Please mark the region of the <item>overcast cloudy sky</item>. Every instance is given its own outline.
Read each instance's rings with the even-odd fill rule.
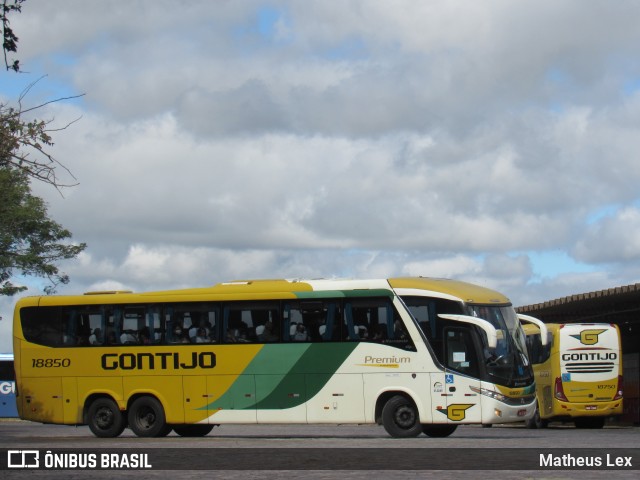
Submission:
[[[0,73],[0,101],[14,105],[22,89],[45,74],[24,99],[27,106],[74,94],[86,94],[82,99],[58,102],[38,111],[58,128],[80,120],[54,135],[53,153],[74,175],[79,185],[62,193],[38,184],[33,189],[48,202],[50,215],[89,246],[82,256],[60,266],[72,279],[59,293],[107,289],[149,290],[211,285],[221,281],[245,278],[440,276],[462,279],[500,290],[518,306],[633,283],[640,279],[640,2],[619,0],[442,1],[207,1],[27,0],[10,21],[19,38],[18,57],[25,74]],[[10,351],[10,321],[15,298],[0,297],[0,351]],[[23,278],[33,296],[43,283]],[[62,181],[75,182],[61,170]]]

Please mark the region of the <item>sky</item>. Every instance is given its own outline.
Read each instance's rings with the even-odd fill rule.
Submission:
[[[35,112],[55,129],[51,153],[66,168],[57,168],[60,182],[77,185],[60,190],[34,183],[33,192],[46,200],[50,216],[73,233],[73,241],[89,245],[78,258],[58,264],[72,281],[57,290],[61,294],[109,289],[143,291],[205,286],[239,278],[386,278],[394,276],[452,277],[499,290],[517,306],[640,282],[640,72],[639,1],[526,0],[303,1],[27,0],[10,22],[19,39],[17,55],[24,73],[0,72],[0,103],[15,106],[21,93],[31,86],[21,103],[27,108],[60,98]],[[16,297],[0,297],[0,351],[11,351],[11,319]],[[46,283],[39,279],[17,277],[13,280],[29,287],[26,295],[39,295]]]

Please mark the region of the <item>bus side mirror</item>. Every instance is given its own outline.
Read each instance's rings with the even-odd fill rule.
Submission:
[[[526,322],[535,324],[540,330],[540,337],[542,346],[546,346],[548,342],[548,331],[545,324],[540,320],[534,317],[527,315],[521,314],[517,314],[518,318],[521,322]]]
[[[495,349],[497,345],[497,332],[494,326],[489,322],[485,320],[467,315],[455,314],[438,314],[438,317],[454,321],[473,324],[481,328],[487,334],[488,346],[490,348]]]

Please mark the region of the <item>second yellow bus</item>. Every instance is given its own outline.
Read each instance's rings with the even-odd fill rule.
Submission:
[[[531,428],[544,428],[552,421],[571,421],[579,428],[603,428],[606,418],[623,414],[623,393],[622,356],[620,334],[617,325],[602,323],[572,323],[570,324],[545,324],[548,337],[546,346],[542,345],[540,330],[536,325],[525,325],[530,359],[533,364],[536,379],[537,407],[534,417],[526,423]]]

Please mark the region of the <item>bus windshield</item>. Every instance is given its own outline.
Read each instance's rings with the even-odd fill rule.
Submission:
[[[531,382],[532,370],[526,352],[526,339],[520,323],[514,309],[510,306],[467,305],[469,315],[485,320],[492,324],[497,332],[497,344],[495,349],[485,349],[485,366],[488,375],[498,383],[515,386]]]

